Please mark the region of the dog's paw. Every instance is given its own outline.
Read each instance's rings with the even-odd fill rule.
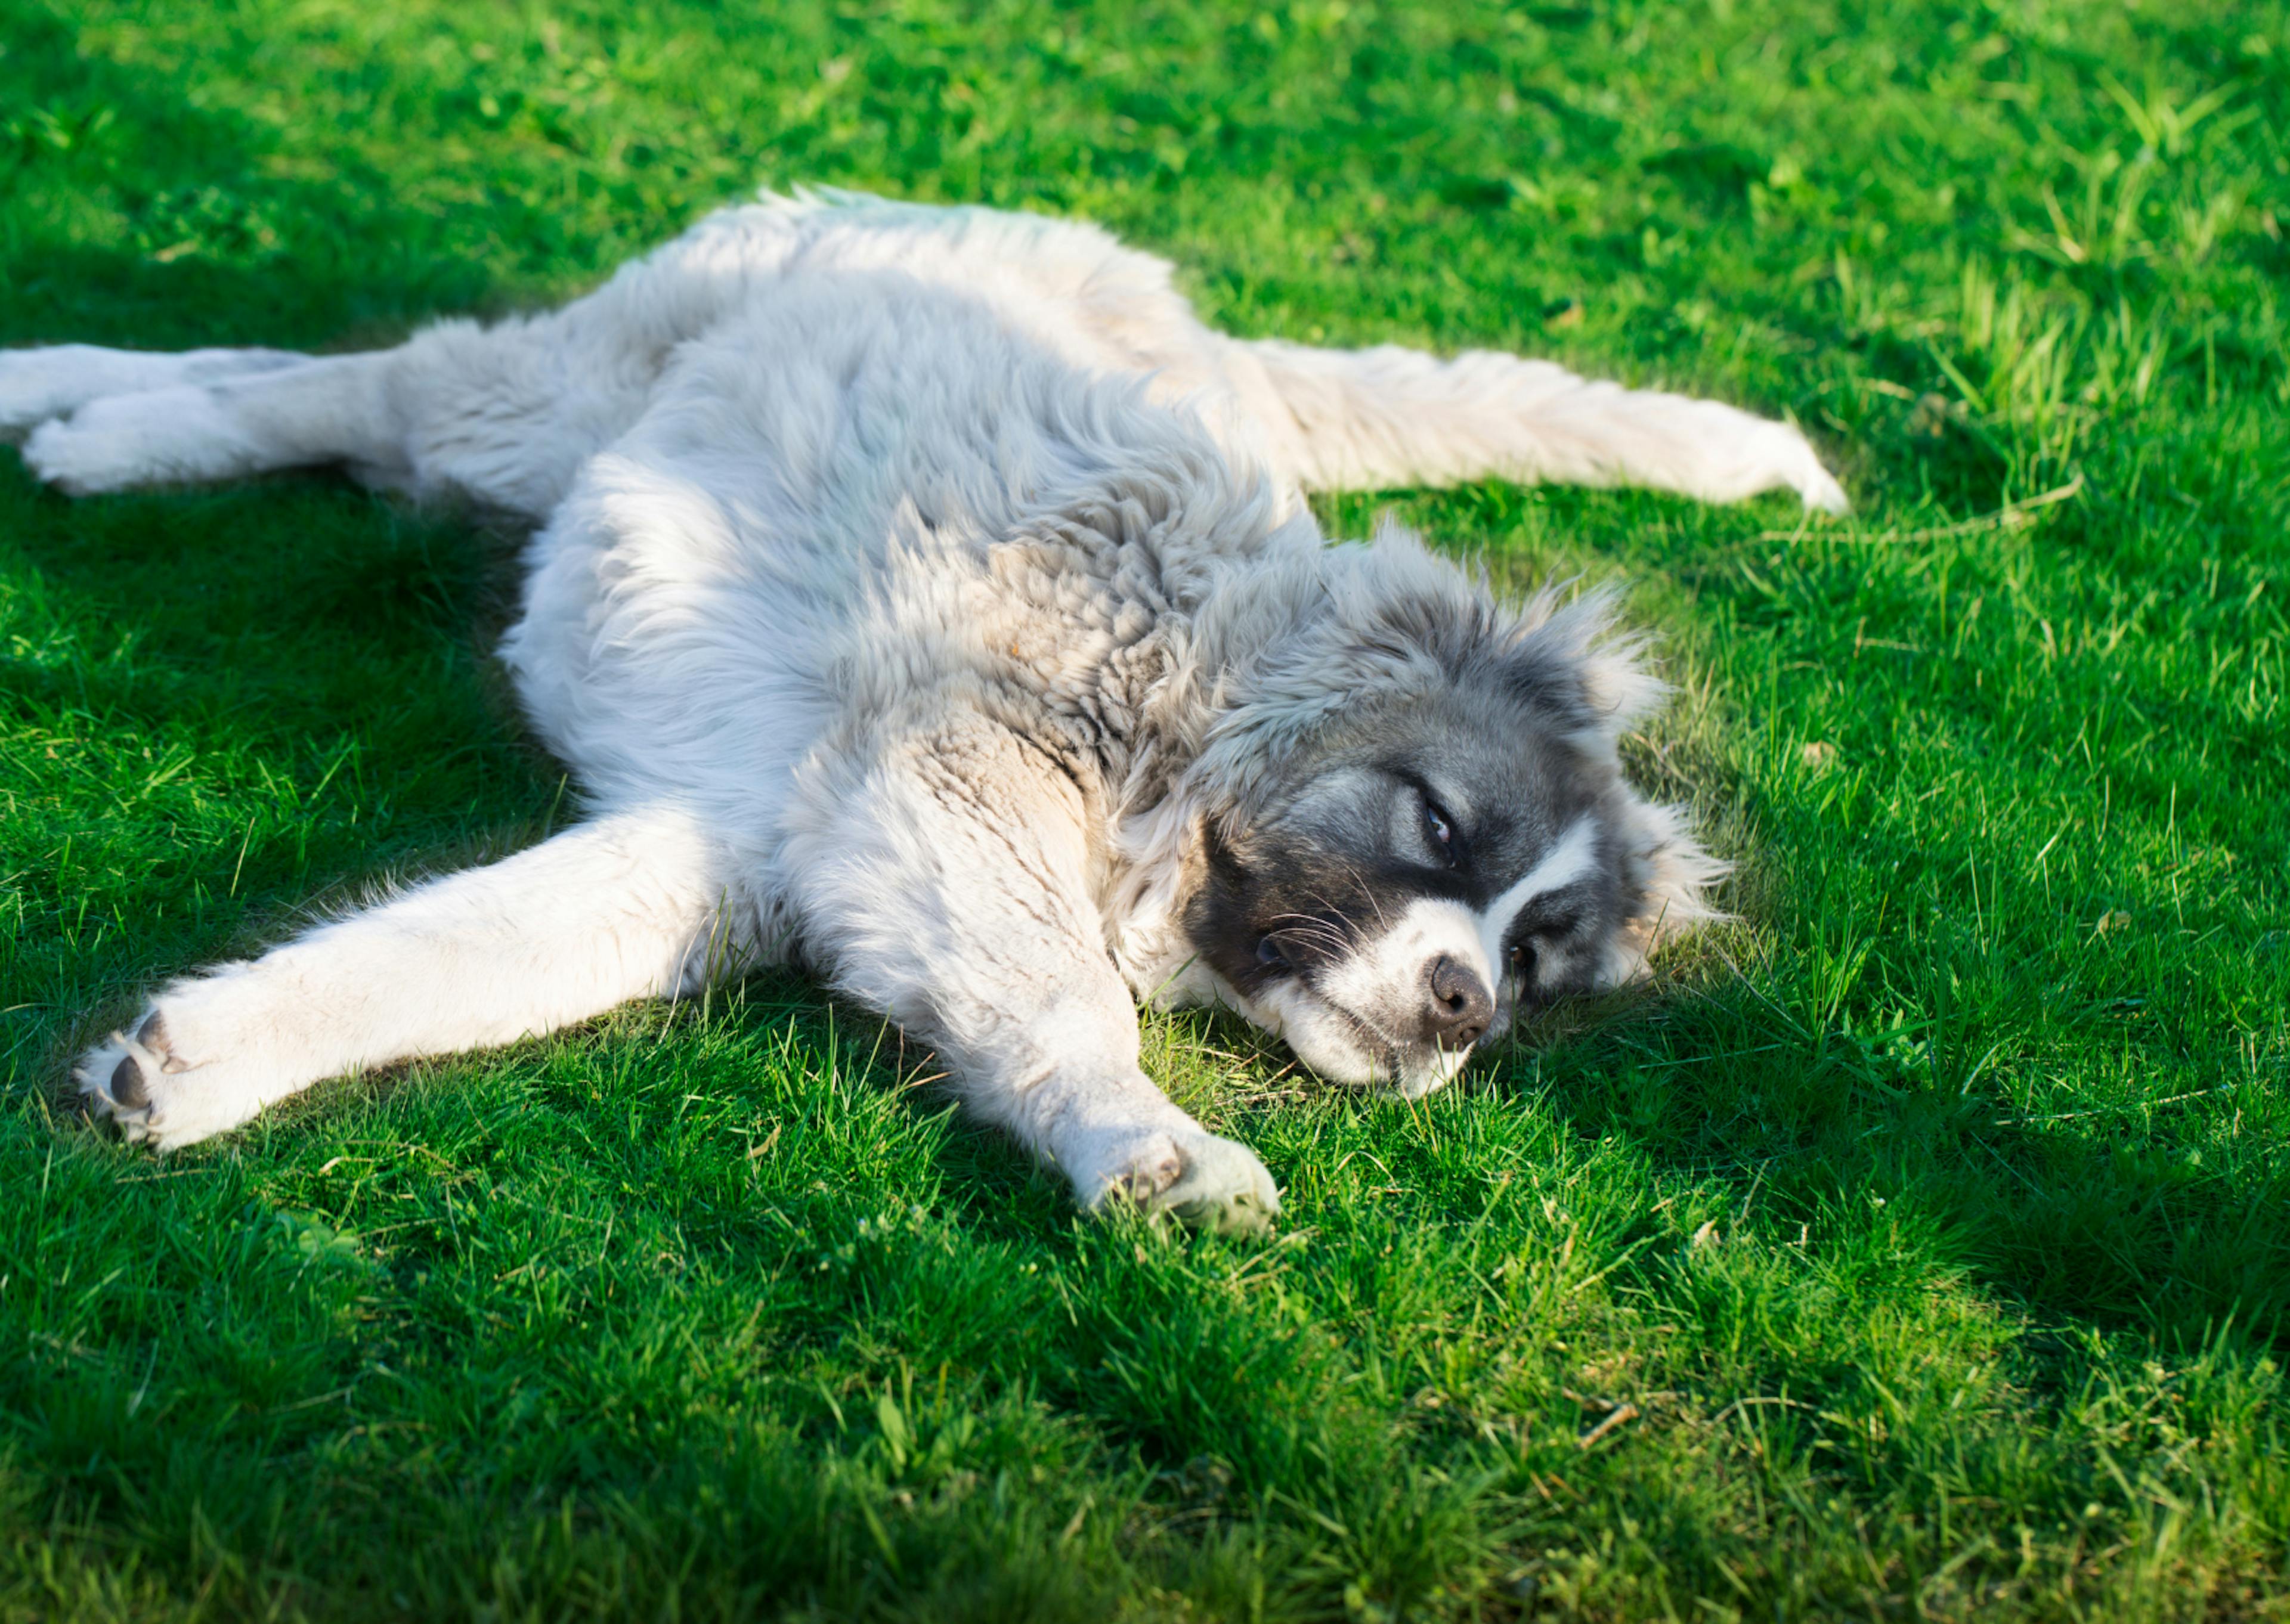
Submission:
[[[276,350],[206,349],[178,354],[154,354],[73,344],[0,351],[0,436],[12,438],[51,420],[65,417],[97,399],[256,374],[297,364],[304,358]]]
[[[75,1068],[73,1076],[92,1114],[114,1119],[129,1142],[148,1142],[163,1151],[195,1143],[239,1125],[258,1113],[263,1102],[260,1091],[232,1075],[235,1068],[225,1060],[200,1064],[180,1052],[170,1030],[166,1012],[155,1004],[130,1033],[119,1032],[85,1055]]]
[[[211,391],[193,385],[136,394],[108,396],[88,403],[69,418],[51,420],[34,429],[22,446],[23,461],[36,477],[72,495],[87,495],[154,484],[220,478],[242,471],[250,460],[244,437],[234,430]]]
[[[1171,1212],[1189,1227],[1227,1233],[1265,1233],[1280,1210],[1278,1188],[1260,1159],[1246,1147],[1228,1139],[1205,1134],[1180,1147],[1186,1164],[1178,1180],[1160,1192],[1152,1205]]]
[[[1737,450],[1743,471],[1756,489],[1784,488],[1797,492],[1806,509],[1841,516],[1850,510],[1850,501],[1840,484],[1825,468],[1811,442],[1792,424],[1751,419],[1754,426]]]
[[[15,434],[73,409],[84,397],[76,379],[72,356],[83,347],[60,346],[51,348],[0,352],[0,433]]]
[[[1734,503],[1776,489],[1795,492],[1807,508],[1838,515],[1849,511],[1849,499],[1806,436],[1792,423],[1757,416],[1718,402],[1623,392],[1611,397],[1611,404],[1629,408],[1626,418],[1605,425],[1619,445],[1626,443],[1625,429],[1643,427],[1648,436],[1643,454],[1628,460],[1629,478],[1712,502]]]
[[[123,367],[115,358],[123,353],[82,345],[63,345],[0,352],[0,434],[18,435],[37,424],[70,412],[90,400],[132,385],[133,368]]]
[[[1231,1234],[1267,1232],[1280,1209],[1278,1188],[1255,1153],[1236,1141],[1196,1130],[1189,1132],[1152,1131],[1123,1145],[1093,1174],[1091,1210],[1102,1212],[1116,1204],[1131,1204],[1148,1212],[1168,1212],[1190,1228]]]
[[[1837,516],[1848,514],[1852,504],[1842,486],[1820,462],[1809,445],[1806,447],[1806,458],[1790,482],[1806,508]]]

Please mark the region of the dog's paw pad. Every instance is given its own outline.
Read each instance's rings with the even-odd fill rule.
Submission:
[[[174,984],[132,1022],[81,1056],[70,1076],[90,1116],[112,1120],[124,1139],[166,1153],[234,1130],[255,1116],[265,1104],[295,1092],[298,1083],[259,1043],[261,1028],[252,1027],[214,996],[219,987],[228,993],[228,978],[211,978]]]
[[[107,1042],[88,1053],[75,1069],[74,1078],[92,1113],[116,1121],[127,1139],[135,1142],[148,1137],[154,1079],[183,1068],[166,1044],[164,1021],[155,1009],[136,1027],[134,1036],[115,1031]]]
[[[92,1116],[110,1118],[130,1142],[150,1142],[164,1149],[217,1132],[230,1122],[208,1125],[214,1090],[188,1088],[176,1078],[192,1068],[174,1046],[164,1014],[155,1007],[130,1029],[113,1033],[107,1041],[88,1052],[74,1068],[73,1078]]]
[[[132,1110],[140,1110],[149,1106],[150,1097],[137,1059],[132,1053],[121,1058],[113,1072],[108,1088],[108,1097],[117,1108]]]
[[[1178,1180],[1185,1170],[1185,1162],[1173,1142],[1164,1136],[1160,1142],[1133,1159],[1118,1176],[1112,1191],[1143,1207],[1153,1204],[1157,1197]]]
[[[162,1071],[169,1076],[186,1069],[186,1064],[173,1051],[170,1044],[163,1013],[155,1008],[137,1030],[137,1042],[141,1047],[162,1056]]]

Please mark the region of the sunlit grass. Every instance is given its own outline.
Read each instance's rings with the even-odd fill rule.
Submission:
[[[1413,1106],[1330,1092],[1229,1021],[1149,1020],[1147,1062],[1190,1109],[1260,1148],[1287,1193],[1283,1232],[1266,1245],[1077,1222],[1057,1182],[957,1115],[894,1032],[779,977],[488,1054],[326,1085],[222,1144],[156,1162],[67,1115],[61,1068],[149,982],[275,939],[310,904],[524,844],[574,806],[487,658],[514,596],[516,538],[315,480],[70,504],[0,477],[0,1616],[1263,1618],[2269,1617],[2285,1607],[2290,1493],[2279,1363],[2290,1288],[2286,528],[2290,528],[2290,11],[2269,4],[1186,7],[837,6],[0,5],[0,342],[380,344],[432,314],[547,301],[758,183],[821,182],[1085,214],[1170,255],[1216,322],[1310,341],[1502,346],[1796,416],[1847,479],[1854,518],[1497,484],[1325,503],[1355,532],[1387,508],[1519,588],[1554,573],[1624,582],[1679,694],[1631,759],[1739,861],[1729,924],[1672,956],[1654,988],[1560,1012],[1453,1092]]]

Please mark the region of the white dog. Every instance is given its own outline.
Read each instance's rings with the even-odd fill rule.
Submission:
[[[584,787],[588,820],[506,861],[441,878],[266,953],[172,983],[76,1071],[92,1107],[163,1149],[207,1138],[330,1075],[540,1034],[724,968],[796,958],[934,1046],[970,1105],[1055,1164],[1090,1207],[1115,1195],[1214,1226],[1261,1226],[1279,1204],[1261,1162],[1176,1108],[1141,1071],[1134,996],[1229,1004],[1333,1079],[1433,1090],[1523,1005],[1635,975],[1655,943],[1709,916],[1702,892],[1718,872],[1672,809],[1645,803],[1618,772],[1615,736],[1658,692],[1592,601],[1508,609],[1405,534],[1331,546],[1301,493],[1501,476],[1648,485],[1718,501],[1783,486],[1832,511],[1845,497],[1797,430],[1720,404],[1585,381],[1547,362],[1231,340],[1200,324],[1159,262],[1078,223],[820,193],[725,210],[559,312],[489,326],[445,322],[391,351],[322,358],[237,349],[164,356],[65,347],[0,354],[0,416],[38,477],[76,493],[329,463],[390,488],[459,491],[533,520],[521,618],[502,647],[534,724]]]

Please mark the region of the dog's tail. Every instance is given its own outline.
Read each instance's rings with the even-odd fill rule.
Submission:
[[[1591,485],[1634,484],[1723,503],[1780,487],[1797,491],[1808,507],[1841,513],[1849,506],[1844,492],[1798,428],[1713,402],[1585,380],[1552,363],[1475,350],[1449,360],[1390,345],[1353,351],[1317,349],[1277,340],[1258,340],[1244,347],[1261,365],[1298,428],[1292,472],[1308,490],[1380,489],[1405,485],[1442,485],[1489,476]]]

